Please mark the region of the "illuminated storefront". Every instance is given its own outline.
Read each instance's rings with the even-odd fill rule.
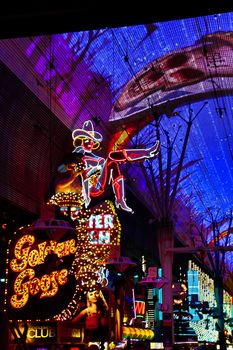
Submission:
[[[218,341],[219,331],[217,324],[218,324],[218,316],[216,313],[216,302],[214,294],[214,282],[212,278],[207,275],[204,271],[193,262],[189,261],[188,279],[189,301],[189,312],[192,317],[190,321],[190,325],[195,331],[200,342],[203,341],[215,343]],[[232,318],[232,297],[224,289],[224,303],[223,305],[225,317],[226,320]],[[231,328],[229,324],[225,321],[225,328],[227,333],[231,334]]]

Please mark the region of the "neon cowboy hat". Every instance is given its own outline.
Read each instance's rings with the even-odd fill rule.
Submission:
[[[76,145],[76,140],[82,138],[90,138],[95,142],[101,142],[103,139],[102,135],[98,132],[94,130],[93,124],[91,120],[86,120],[88,121],[85,121],[82,128],[80,129],[76,129],[72,132],[73,144],[75,147]]]

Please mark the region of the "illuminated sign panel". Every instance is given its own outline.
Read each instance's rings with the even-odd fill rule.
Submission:
[[[72,299],[75,289],[75,281],[74,276],[70,275],[69,271],[73,262],[77,247],[77,240],[75,230],[67,229],[63,229],[59,234],[59,227],[55,230],[48,227],[40,230],[34,224],[17,230],[9,244],[8,251],[8,257],[6,295],[5,301],[9,319],[28,319],[32,320],[37,319],[49,319],[55,315],[64,306]],[[53,306],[51,309],[51,302],[53,302]]]
[[[92,208],[93,209],[80,210],[77,215],[76,222],[75,220],[79,242],[82,241],[82,237],[85,237],[85,241],[91,245],[95,244],[99,245],[112,247],[120,245],[120,236],[121,226],[113,204],[111,201],[106,200],[102,203]],[[79,251],[80,244],[78,248]]]
[[[82,210],[78,211],[77,217],[75,221],[78,244],[73,263],[70,272],[76,278],[76,292],[74,296],[74,299],[77,309],[83,294],[98,289],[105,288],[108,284],[108,270],[105,265],[109,257],[118,257],[119,253],[121,226],[115,211],[115,208],[112,202],[107,200],[91,209]],[[72,303],[63,310],[58,317],[59,320],[66,320],[71,318],[75,311],[73,308],[73,303]]]
[[[92,244],[110,244],[110,230],[114,228],[114,218],[113,214],[108,214],[102,213],[104,214],[91,215],[88,221],[87,226],[87,227],[90,231],[90,240]]]
[[[136,300],[135,303],[135,307],[136,315],[139,316],[144,316],[145,314],[145,302],[140,300]]]
[[[75,325],[70,322],[51,322],[45,321],[47,322],[27,322],[26,344],[30,345],[49,344],[57,344],[74,343],[81,342],[83,337],[83,331],[82,327]],[[20,322],[15,323],[15,328],[16,332],[11,335],[10,339],[12,343],[16,343],[22,338],[18,338],[19,333],[23,335],[26,323]]]
[[[107,341],[109,337],[109,319],[110,315],[109,312],[110,308],[109,295],[108,289],[103,291],[95,289],[97,290],[89,291],[83,295],[78,306],[77,304],[76,315],[72,322],[73,326],[76,326],[80,328],[83,327],[84,331],[84,337],[83,341],[86,343],[94,341],[100,341],[101,339]]]
[[[79,211],[73,226],[59,220],[44,220],[40,219],[31,225],[26,226],[16,231],[8,246],[6,277],[5,309],[10,320],[67,320],[66,311],[69,310],[69,305],[79,304],[82,293],[91,289],[106,287],[108,283],[108,270],[105,266],[106,259],[110,256],[115,256],[120,243],[120,231],[121,227],[112,202],[106,201],[93,208]]]
[[[114,249],[120,245],[120,234],[121,226],[115,211],[115,207],[111,201],[104,201],[104,202],[96,206],[92,209],[80,210],[77,216],[76,223],[77,236],[79,244],[78,244],[74,262],[71,271],[76,277],[77,285],[79,290],[88,290],[100,287],[99,281],[100,275],[100,269],[106,262],[108,258],[116,253],[116,249]]]

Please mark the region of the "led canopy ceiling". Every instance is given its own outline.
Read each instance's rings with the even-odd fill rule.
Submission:
[[[126,164],[125,171],[129,186],[147,206],[155,217],[162,217],[161,210],[153,189],[154,184],[162,177],[166,178],[169,163],[171,171],[169,175],[171,188],[167,188],[167,196],[172,196],[172,186],[176,185],[176,195],[173,215],[176,217],[177,229],[180,239],[188,244],[192,244],[188,228],[191,216],[200,221],[204,220],[207,228],[213,219],[220,223],[221,231],[226,231],[227,222],[222,219],[230,216],[233,202],[233,144],[232,140],[233,82],[233,12],[198,17],[121,27],[75,32],[0,40],[0,59],[46,106],[72,131],[82,126],[84,122],[90,119],[95,123],[96,129],[104,135],[109,144],[110,150],[123,148],[126,144],[134,148],[150,148],[157,138],[156,123],[160,123],[162,163],[144,161],[144,170],[136,164]],[[228,270],[232,271],[232,253],[227,252]],[[185,155],[180,170],[178,164],[185,141]],[[208,244],[212,244],[213,232],[209,229]],[[172,148],[172,157],[168,159],[166,149]],[[176,184],[176,169],[180,171],[179,183]],[[227,244],[232,246],[232,234],[230,234]],[[150,178],[149,183],[143,180],[145,176]]]

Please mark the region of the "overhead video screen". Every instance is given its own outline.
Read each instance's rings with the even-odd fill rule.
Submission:
[[[92,119],[98,131],[106,133],[106,140],[111,142],[111,147],[119,147],[126,143],[136,147],[149,147],[156,138],[156,123],[159,116],[161,125],[161,150],[167,149],[169,141],[173,148],[171,179],[171,184],[175,184],[175,173],[185,140],[187,127],[191,126],[181,171],[181,176],[177,192],[178,203],[176,207],[181,240],[186,241],[187,218],[194,214],[206,219],[210,210],[217,221],[227,214],[232,206],[233,190],[233,167],[232,118],[233,102],[232,97],[233,75],[233,13],[222,13],[199,17],[112,28],[10,39],[0,41],[0,59],[46,106],[71,130],[82,125],[85,120]],[[142,173],[138,166],[127,167],[127,174],[135,191],[140,189],[140,195],[155,216],[158,214],[153,191],[149,191],[147,183],[142,179]],[[158,180],[158,165],[155,161],[151,170],[147,169],[152,183]],[[165,177],[168,162],[167,156],[164,151],[162,155],[163,173]],[[232,254],[227,251],[226,256],[232,269]],[[214,236],[210,234],[209,240],[210,244]],[[232,244],[232,234],[227,244]]]

